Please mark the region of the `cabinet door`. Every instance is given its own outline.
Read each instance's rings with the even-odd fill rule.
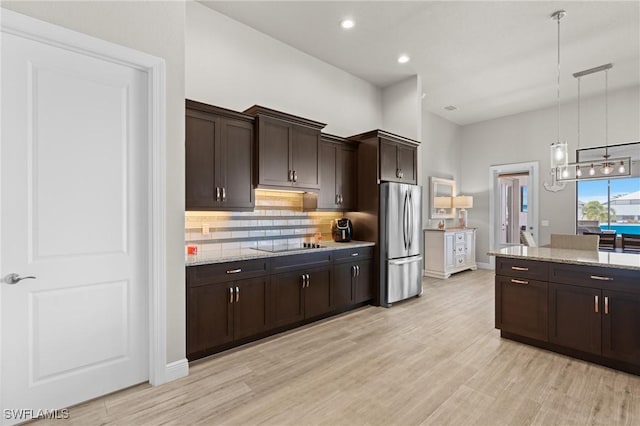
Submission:
[[[456,256],[455,247],[456,249],[455,240],[455,233],[445,233],[445,242],[444,246],[445,256],[445,271],[448,271],[455,267],[456,263]]]
[[[549,283],[549,341],[567,347],[586,352],[597,354],[601,354],[601,290],[561,284]]]
[[[399,144],[398,147],[398,162],[401,175],[400,181],[404,183],[417,184],[417,148],[415,147],[407,146]]]
[[[234,283],[236,292],[234,303],[234,338],[239,339],[260,333],[269,329],[269,311],[268,307],[269,295],[269,277],[259,277],[253,279],[241,280]]]
[[[221,119],[221,146],[222,146],[219,166],[221,170],[221,180],[220,185],[223,189],[221,196],[222,198],[221,207],[227,210],[234,209],[250,209],[254,207],[253,175],[253,124],[239,120]]]
[[[380,159],[379,157],[380,165],[380,181],[400,181],[396,174],[398,170],[397,144],[393,142],[382,139],[380,141]]]
[[[189,288],[187,294],[187,355],[210,349],[232,341],[233,340],[232,289],[232,283],[221,283]]]
[[[217,207],[218,203],[215,198],[216,190],[216,182],[219,178],[215,162],[219,147],[220,131],[219,118],[215,116],[201,112],[187,109],[185,127],[186,132],[185,143],[185,196],[186,210],[210,209]]]
[[[357,204],[356,182],[357,170],[357,154],[356,150],[346,147],[344,147],[338,150],[338,177],[337,192],[341,197],[341,203],[340,208],[343,210],[357,210]]]
[[[548,341],[548,286],[546,282],[499,276],[495,276],[496,292],[496,326],[503,331],[520,335],[543,341]]]
[[[371,260],[367,260],[356,263],[359,268],[359,273],[357,277],[356,289],[356,293],[354,302],[359,303],[367,301],[372,300],[374,295],[373,292],[373,279],[372,281],[373,264]]]
[[[311,272],[307,272],[309,276],[309,285],[304,289],[305,307],[305,318],[312,318],[326,313],[331,310],[330,288],[331,284],[331,268],[327,267],[319,270],[315,270]]]
[[[291,324],[300,321],[304,319],[304,300],[302,272],[292,272],[273,275],[271,276],[271,311],[274,328],[275,327]]]
[[[465,263],[469,265],[475,264],[475,231],[465,231]]]
[[[354,303],[355,297],[355,284],[354,280],[355,274],[355,265],[352,263],[343,263],[334,265],[333,270],[334,272],[331,281],[331,290],[330,294],[331,300],[331,306],[332,310],[336,310],[344,308]]]
[[[338,207],[336,195],[337,181],[336,183],[337,171],[336,164],[337,166],[338,147],[336,144],[320,142],[320,149],[319,163],[320,171],[320,189],[318,195],[318,202],[317,207],[324,209],[334,209]]]
[[[613,291],[603,291],[602,342],[602,354],[607,357],[635,364],[640,364],[640,295]]]
[[[320,186],[318,164],[319,153],[320,133],[318,130],[294,125],[292,128],[292,169],[295,173],[294,186],[306,188],[318,189]]]
[[[262,117],[258,117],[258,123],[259,135],[258,139],[259,159],[258,183],[261,185],[284,186],[292,186],[289,176],[291,159],[290,147],[292,126],[285,122],[278,120]]]

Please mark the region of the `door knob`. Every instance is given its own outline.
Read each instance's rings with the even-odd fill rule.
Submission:
[[[13,273],[11,273],[4,277],[4,282],[11,285],[16,284],[25,279],[37,279],[35,278],[37,277],[33,276],[20,277],[19,274]]]

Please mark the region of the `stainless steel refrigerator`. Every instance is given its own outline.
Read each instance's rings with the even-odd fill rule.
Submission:
[[[380,185],[380,286],[380,301],[382,306],[389,307],[395,302],[422,294],[422,281],[423,257],[421,253],[423,245],[422,240],[422,187],[417,185],[386,182]]]

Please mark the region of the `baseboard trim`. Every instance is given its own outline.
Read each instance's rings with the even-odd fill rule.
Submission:
[[[477,262],[477,265],[478,269],[490,270],[494,270],[494,266],[493,268],[490,263]]]
[[[164,383],[170,382],[177,379],[188,376],[189,368],[188,360],[185,358],[180,360],[173,362],[167,364],[165,370],[165,379]]]

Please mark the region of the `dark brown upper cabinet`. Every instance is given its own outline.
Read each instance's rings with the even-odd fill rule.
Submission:
[[[254,118],[244,114],[186,99],[186,136],[185,143],[186,165],[185,187],[186,199],[186,210],[253,210],[255,204],[253,184]]]
[[[357,144],[340,137],[323,133],[321,136],[319,156],[320,180],[320,189],[318,194],[305,194],[303,207],[307,210],[334,210],[347,211],[357,209],[356,185],[357,167]]]
[[[318,165],[320,142],[320,132],[325,124],[284,113],[256,105],[246,110],[245,113],[256,117],[258,146],[257,153],[257,178],[256,187],[270,189],[290,189],[306,191],[317,191],[320,187],[320,173]]]
[[[387,181],[414,184],[418,183],[417,172],[417,149],[419,142],[411,139],[380,130],[376,130],[351,137],[348,139],[361,142],[359,149],[362,154],[359,154],[360,162],[364,159],[368,162],[375,158],[377,169],[377,182]]]

